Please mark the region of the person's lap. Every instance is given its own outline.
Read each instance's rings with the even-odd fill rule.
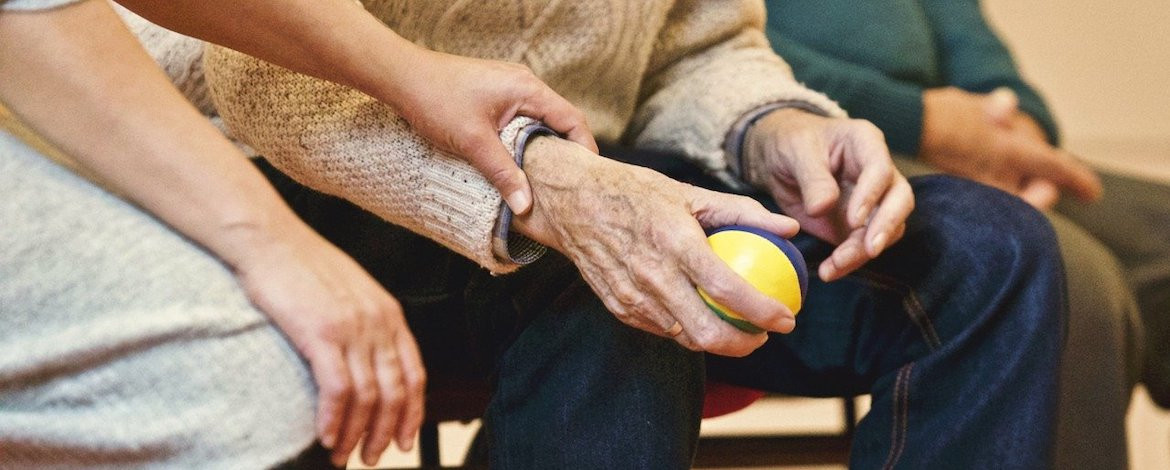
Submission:
[[[115,468],[150,465],[217,468],[267,467],[297,455],[313,441],[314,388],[306,367],[281,334],[250,304],[230,272],[214,258],[135,207],[81,179],[0,133],[0,306],[0,444],[6,465],[40,468]]]
[[[1093,203],[1085,203],[1065,198],[1057,206],[1055,211],[1089,233],[1109,250],[1121,265],[1127,282],[1140,310],[1145,336],[1144,366],[1141,377],[1151,396],[1160,406],[1170,408],[1170,185],[1106,172],[1099,172],[1105,193],[1101,200]]]

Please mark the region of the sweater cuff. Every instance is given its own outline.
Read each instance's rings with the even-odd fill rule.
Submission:
[[[743,180],[743,147],[745,143],[747,133],[758,121],[771,112],[788,108],[794,108],[806,111],[821,116],[830,116],[830,112],[806,102],[791,100],[783,100],[760,106],[746,113],[733,125],[724,142],[724,151],[728,170],[732,176],[741,181]]]
[[[546,247],[527,237],[511,230],[513,213],[505,201],[501,201],[500,215],[493,230],[492,243],[493,255],[501,262],[518,265],[527,265],[538,259],[548,251]],[[557,136],[556,132],[539,122],[526,118],[515,120],[501,132],[501,138],[506,144],[511,143],[510,147],[517,165],[523,169],[524,152],[528,143],[532,138],[543,135]]]

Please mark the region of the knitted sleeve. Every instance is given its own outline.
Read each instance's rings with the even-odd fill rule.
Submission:
[[[847,61],[816,50],[798,41],[784,37],[778,29],[769,27],[767,33],[774,50],[791,65],[798,80],[812,88],[824,93],[837,102],[854,117],[869,120],[883,131],[890,149],[900,154],[913,156],[918,154],[922,130],[924,86],[896,79],[878,69],[857,63]]]
[[[346,199],[386,220],[434,240],[495,272],[508,272],[539,257],[544,248],[514,233],[503,241],[509,218],[498,192],[470,164],[437,149],[411,130],[407,122],[374,98],[347,87],[303,75],[225,48],[210,45],[204,55],[206,76],[216,108],[234,136],[259,151],[271,163],[297,181],[319,191]],[[527,118],[517,118],[501,133],[501,139],[513,153],[522,143],[533,121]]]
[[[1006,46],[988,24],[981,10],[979,0],[924,0],[922,4],[939,43],[939,49],[937,53],[940,58],[946,83],[972,92],[985,93],[1000,87],[1010,87],[1019,98],[1020,109],[1034,118],[1048,134],[1051,143],[1056,144],[1059,140],[1057,125],[1038,92],[1023,80],[1011,55]]]
[[[675,4],[659,36],[633,121],[624,138],[640,147],[687,155],[712,172],[719,173],[727,169],[728,156],[732,160],[739,156],[728,154],[739,150],[733,145],[726,145],[729,139],[739,139],[732,132],[746,115],[772,104],[783,103],[827,115],[844,116],[844,112],[833,102],[823,95],[805,88],[795,81],[789,68],[770,48],[763,32],[764,10],[761,2],[749,0],[721,1],[697,0],[680,0]]]

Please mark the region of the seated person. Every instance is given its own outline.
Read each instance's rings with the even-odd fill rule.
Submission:
[[[371,0],[363,4],[395,32],[434,51],[519,62],[586,113],[598,140],[688,159],[729,185],[739,178],[765,193],[805,230],[795,238],[817,270],[798,329],[788,309],[768,301],[727,270],[706,245],[703,230],[737,222],[791,237],[797,228],[789,219],[765,213],[756,202],[675,182],[661,174],[603,158],[587,147],[553,136],[522,111],[499,135],[522,165],[532,186],[533,206],[527,214],[513,214],[487,180],[467,164],[416,135],[411,114],[460,104],[468,96],[462,88],[397,112],[376,100],[378,89],[346,87],[295,73],[240,53],[213,46],[206,55],[207,74],[217,109],[236,137],[255,148],[276,168],[267,171],[304,218],[361,262],[400,298],[432,375],[444,370],[487,376],[496,390],[486,416],[491,463],[497,468],[688,468],[697,436],[704,356],[689,349],[743,358],[709,356],[724,380],[785,392],[818,395],[871,392],[876,405],[859,427],[851,457],[854,467],[949,468],[1043,468],[1051,465],[1057,377],[1064,318],[1063,275],[1051,229],[1036,211],[1007,194],[949,177],[926,177],[909,183],[895,171],[879,132],[867,123],[845,119],[836,104],[798,85],[763,37],[764,12],[756,1],[597,1],[537,3],[525,8],[505,2],[469,3]],[[769,332],[750,335],[713,316],[695,291],[696,285]],[[475,354],[452,358],[441,353],[452,342],[468,343]],[[431,75],[441,85],[450,77]]]
[[[871,120],[884,132],[900,168],[909,173],[944,172],[989,184],[1019,196],[1044,211],[1056,229],[1068,277],[1070,314],[1069,335],[1062,369],[1057,468],[1126,468],[1125,418],[1131,392],[1139,372],[1156,402],[1170,404],[1170,235],[1170,187],[1113,174],[1094,171],[1058,147],[1057,127],[1041,96],[1021,78],[1007,48],[988,25],[976,0],[913,0],[879,3],[853,0],[803,2],[768,0],[768,35],[774,49],[792,65],[797,79],[837,100],[853,117]],[[1141,347],[1143,341],[1148,359],[1142,372]],[[1141,317],[1149,334],[1143,337]]]
[[[0,467],[39,468],[175,467],[180,468],[321,468],[331,455],[312,443],[319,438],[342,463],[363,438],[362,453],[371,462],[393,441],[409,449],[423,417],[425,371],[398,302],[354,262],[299,220],[255,167],[175,90],[103,1],[0,0],[0,260]],[[347,0],[255,0],[222,5],[196,2],[203,12],[184,11],[182,23],[203,32],[251,21],[249,29],[231,28],[217,40],[245,47],[251,34],[266,32],[267,44],[255,50],[293,67],[326,69],[335,79],[352,80],[371,71],[331,67],[360,53],[396,58],[395,35]],[[491,86],[474,102],[483,108],[523,106],[541,113],[567,132],[584,125],[575,109],[535,80],[528,86]],[[512,70],[516,67],[482,60],[473,64],[434,54],[421,61],[431,67],[473,74]],[[372,84],[400,87],[398,98],[428,94],[429,85],[377,70]],[[366,33],[349,32],[356,43],[325,34],[336,30],[313,11],[329,7],[329,19]],[[475,119],[492,120],[486,114],[465,113],[457,118],[431,116],[443,129]],[[156,14],[177,12],[179,1],[135,5]],[[200,42],[182,38],[151,50],[173,52]],[[179,77],[199,74],[191,62],[167,70]],[[306,46],[323,52],[309,57],[296,53]],[[490,121],[481,130],[494,137],[496,127]],[[509,155],[503,162],[519,174]]]

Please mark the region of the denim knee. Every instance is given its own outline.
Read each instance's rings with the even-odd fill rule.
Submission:
[[[1040,327],[1031,333],[1060,332],[1063,336],[1065,321],[1065,282],[1062,260],[1056,233],[1045,216],[1018,198],[993,188],[966,180],[943,175],[911,178],[917,205],[907,235],[938,249],[934,254],[945,270],[963,277],[950,285],[968,287],[960,291],[972,293],[970,301],[1033,302],[1032,308],[1014,308],[1014,314],[1029,317],[1020,324]],[[1053,308],[1050,301],[1058,296],[1057,308]]]

